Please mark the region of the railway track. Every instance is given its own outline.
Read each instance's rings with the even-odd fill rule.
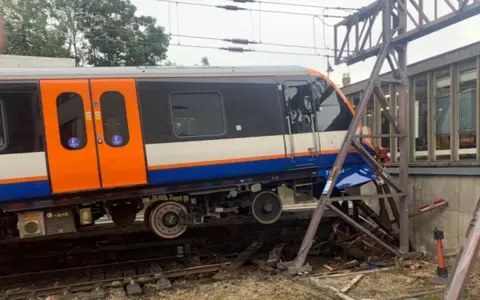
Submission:
[[[158,286],[168,285],[170,280],[178,277],[218,272],[229,266],[231,260],[255,241],[261,241],[264,246],[262,251],[270,251],[272,246],[277,243],[292,245],[300,243],[308,224],[308,220],[298,220],[281,222],[268,226],[257,224],[245,225],[245,224],[214,228],[202,228],[181,239],[165,241],[144,237],[129,236],[122,238],[118,237],[80,247],[81,243],[55,251],[54,247],[45,247],[47,253],[37,253],[32,256],[32,249],[28,248],[28,268],[22,265],[22,256],[18,254],[10,257],[1,257],[2,265],[1,270],[4,275],[0,277],[0,300],[23,299],[36,299],[47,296],[56,295],[64,299],[70,299],[72,295],[79,293],[87,294],[89,299],[103,299],[107,290],[113,287],[123,287],[127,295],[141,294],[143,286],[147,283],[153,283]],[[10,272],[7,265],[10,261],[11,267]]]

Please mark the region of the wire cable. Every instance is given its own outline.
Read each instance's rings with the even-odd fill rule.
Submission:
[[[329,57],[329,55],[318,54],[314,53],[301,53],[297,52],[277,51],[261,50],[244,48],[240,47],[219,47],[203,45],[181,44],[172,44],[169,46],[178,47],[183,47],[194,48],[215,50],[219,50],[237,53],[243,53],[252,52],[273,54],[290,55],[300,56],[321,57]],[[99,41],[103,41],[107,43],[112,42],[114,43],[119,41],[112,39],[99,38],[95,38],[91,40]],[[146,45],[164,45],[161,43],[156,43],[140,41],[136,41],[136,43]]]
[[[229,11],[242,11],[263,12],[281,14],[294,15],[314,17],[319,15],[317,14],[294,12],[282,11],[270,10],[250,8],[245,8],[233,5],[216,5],[201,3],[187,2],[183,1],[161,0],[153,0],[160,2],[172,3],[188,5],[206,7],[223,9]],[[336,18],[343,19],[347,16],[333,15],[323,15],[324,18]]]
[[[315,5],[307,4],[287,3],[271,1],[267,1],[261,0],[263,1],[251,0],[229,0],[236,3],[253,3],[266,4],[284,6],[302,7],[309,8],[329,9],[336,10],[352,11],[356,11],[360,10],[359,8],[343,7],[335,7],[327,6]]]

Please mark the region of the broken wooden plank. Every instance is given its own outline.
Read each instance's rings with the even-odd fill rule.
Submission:
[[[358,274],[346,285],[340,290],[342,293],[346,293],[352,288],[362,279],[364,275],[362,274]]]
[[[217,274],[213,276],[213,279],[220,280],[222,280],[230,276],[232,272],[240,267],[252,258],[255,253],[260,249],[263,244],[264,243],[258,242],[254,242],[245,250],[237,256],[229,266],[228,268],[223,271],[218,272]]]
[[[332,266],[325,264],[322,266],[330,271],[336,271],[348,269],[359,265],[360,264],[357,260],[353,260],[338,266]]]
[[[276,266],[279,261],[280,261],[282,250],[283,252],[284,244],[277,244],[271,252],[270,251],[269,257],[267,260],[266,264],[271,267]]]
[[[311,282],[317,287],[324,292],[328,294],[332,297],[336,299],[345,300],[355,300],[355,299],[343,293],[334,287],[322,284],[320,280],[317,278],[310,278],[309,281]]]
[[[325,274],[320,274],[314,275],[315,278],[319,278],[332,277],[341,277],[354,275],[361,274],[366,274],[384,271],[391,270],[390,266],[386,268],[378,268],[367,270],[355,272],[348,271],[341,273],[337,273],[333,274],[329,273]]]

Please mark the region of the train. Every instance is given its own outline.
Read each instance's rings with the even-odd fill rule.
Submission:
[[[118,227],[131,226],[139,211],[143,211],[145,224],[159,237],[167,239],[178,238],[192,225],[235,216],[246,216],[264,224],[272,224],[280,218],[285,199],[278,192],[283,188],[292,190],[295,203],[319,197],[355,113],[355,108],[336,85],[319,71],[297,66],[192,67],[152,67],[32,68],[2,69],[0,76],[0,235],[2,239],[17,238],[22,239],[76,232],[86,226],[92,226],[100,217],[109,216]],[[363,185],[375,179],[374,171],[353,149],[348,155],[335,186],[335,192]],[[362,146],[374,153],[375,147],[371,140],[362,139]],[[370,130],[361,124],[356,132],[364,134]]]

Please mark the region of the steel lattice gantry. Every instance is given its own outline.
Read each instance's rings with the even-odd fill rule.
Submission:
[[[332,169],[296,258],[292,261],[280,263],[278,267],[288,269],[290,273],[297,273],[310,269],[305,261],[326,207],[334,211],[341,217],[396,255],[401,256],[409,254],[408,177],[409,147],[407,82],[407,69],[406,49],[409,42],[476,15],[480,14],[480,0],[458,0],[455,5],[449,0],[378,0],[335,25],[335,64],[345,63],[349,65],[376,56],[376,61],[356,112]],[[400,249],[394,249],[333,205],[331,196],[338,176],[348,152],[353,146],[376,171],[378,176],[395,191],[394,197],[398,198],[399,207]],[[373,138],[384,137],[398,138],[400,153],[399,180],[392,178],[375,158],[363,148],[359,139],[366,136],[358,135],[357,130],[364,116],[373,93],[383,109],[382,114],[389,121],[394,132],[392,134],[369,136]],[[381,87],[382,83],[395,84],[399,95],[397,115],[394,109],[389,111],[390,101],[386,99]],[[380,79],[379,74],[386,60],[392,71],[392,78]],[[447,7],[447,12],[440,15],[441,4]],[[375,37],[374,30],[379,28],[381,32]],[[387,195],[377,195],[377,198],[383,198]],[[414,24],[408,29],[407,23]],[[434,10],[426,10],[427,5]],[[364,195],[356,197],[361,200]],[[372,198],[373,194],[366,197]]]

